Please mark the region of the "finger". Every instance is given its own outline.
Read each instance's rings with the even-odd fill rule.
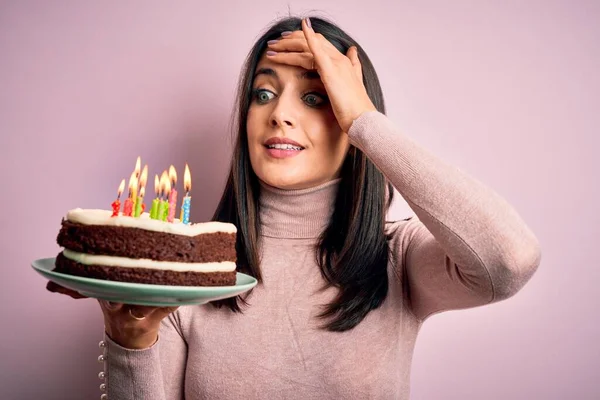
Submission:
[[[157,317],[161,319],[166,316],[175,311],[179,308],[179,306],[163,307],[147,306],[143,306],[138,305],[134,306],[129,306],[135,316],[140,317],[144,316],[147,317]]]
[[[316,39],[316,41],[323,51],[329,55],[335,57],[344,56],[339,50],[320,33],[316,33],[312,29],[313,35]],[[311,52],[308,43],[307,36],[303,30],[299,30],[291,32],[289,31],[277,41],[283,43],[287,41],[294,40],[298,40],[303,41],[306,46],[307,51]]]
[[[342,53],[330,42],[321,34],[317,34],[310,25],[309,18],[307,18],[302,21],[302,28],[310,50],[313,55],[315,62],[315,66],[321,75],[326,71],[331,71],[334,63],[340,61],[340,58],[346,58],[344,54]]]
[[[126,309],[123,309],[124,314],[129,318],[140,320],[144,319],[151,316],[158,307],[151,306],[133,305],[127,305]]]
[[[269,49],[275,51],[282,51],[305,52],[312,53],[309,47],[306,37],[302,31],[299,31],[301,36],[294,38],[284,40],[272,41],[269,45]],[[344,57],[344,55],[330,42],[320,33],[316,33],[316,38],[320,48],[323,50],[323,53],[329,55],[335,59],[339,57]]]
[[[150,315],[158,309],[159,309],[159,307],[149,306],[136,305],[134,306],[130,306],[130,308],[134,314],[136,316],[140,317],[144,316],[148,316]]]
[[[360,61],[358,57],[358,51],[356,46],[351,46],[348,51],[347,53],[347,57],[349,58],[358,77],[362,78],[362,67]]]
[[[131,319],[139,320],[143,320],[147,318],[150,314],[150,312],[137,307],[133,307],[129,306],[127,311]]]
[[[79,293],[73,290],[69,289],[57,284],[53,281],[49,281],[46,286],[46,289],[51,292],[56,293],[67,295],[75,299],[87,298],[87,296],[82,295]]]
[[[334,59],[347,58],[345,55],[320,33],[317,33],[316,36],[321,46],[322,51]]]
[[[99,303],[101,307],[110,313],[115,313],[121,310],[124,306],[124,304],[122,303],[113,302],[101,299],[98,299]]]
[[[300,30],[290,31],[286,31],[281,33],[281,35],[280,39],[288,39],[293,38],[304,37],[304,34],[301,29]]]
[[[313,65],[313,55],[310,53],[292,53],[268,51],[267,53],[267,58],[277,63],[289,65],[302,67],[306,69],[311,69]]]
[[[152,316],[161,319],[176,311],[179,307],[178,306],[174,306],[172,307],[161,307],[156,309],[152,314]]]
[[[310,18],[302,19],[302,31],[306,39],[309,49],[313,56],[315,61],[315,65],[318,65],[324,61],[324,55],[322,51],[321,44],[316,34],[313,29],[310,25]]]
[[[299,38],[274,41],[270,41],[268,44],[269,49],[278,52],[282,51],[299,52],[310,52],[306,39],[303,37],[299,37]]]

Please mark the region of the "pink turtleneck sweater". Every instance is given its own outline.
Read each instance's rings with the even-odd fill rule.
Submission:
[[[478,306],[505,299],[514,294],[529,280],[540,262],[540,250],[536,238],[512,208],[494,192],[464,173],[430,154],[394,126],[383,113],[369,112],[355,120],[349,132],[351,143],[363,150],[393,184],[416,214],[412,219],[389,223],[391,258],[388,268],[389,290],[384,305],[373,311],[354,329],[341,333],[330,332],[316,327],[321,322],[314,317],[335,295],[335,288],[319,292],[324,280],[316,263],[313,246],[331,214],[338,180],[311,189],[288,191],[263,186],[260,200],[262,228],[262,269],[264,282],[256,287],[249,298],[250,307],[241,315],[207,305],[182,307],[163,321],[158,340],[152,347],[142,350],[126,350],[106,337],[106,382],[109,400],[148,400],[199,399],[222,400],[257,399],[408,399],[411,362],[416,338],[422,322],[432,314],[447,310]]]

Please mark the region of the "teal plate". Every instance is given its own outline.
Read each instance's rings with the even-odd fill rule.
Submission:
[[[35,270],[47,279],[67,288],[78,292],[84,296],[116,302],[130,304],[153,306],[173,306],[203,304],[212,301],[233,297],[252,289],[257,283],[257,279],[242,273],[237,273],[235,286],[176,286],[129,283],[95,279],[75,276],[52,271],[55,266],[55,258],[45,258],[33,261],[32,266]]]

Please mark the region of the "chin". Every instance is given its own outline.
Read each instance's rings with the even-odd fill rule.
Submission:
[[[295,178],[287,177],[283,177],[259,176],[259,179],[268,185],[274,187],[281,189],[287,190],[300,189],[305,187],[308,183],[303,180]]]
[[[272,174],[257,174],[259,179],[266,184],[270,186],[285,190],[292,190],[305,189],[317,186],[335,178],[320,177],[314,177],[308,178],[305,176],[293,176],[279,175],[275,176]]]

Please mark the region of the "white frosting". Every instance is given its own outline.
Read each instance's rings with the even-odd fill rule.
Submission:
[[[205,222],[187,225],[182,223],[177,219],[172,223],[151,219],[149,213],[143,213],[139,218],[120,215],[116,217],[111,217],[113,211],[92,209],[82,209],[78,208],[69,211],[66,216],[67,220],[85,225],[93,225],[116,226],[127,227],[187,236],[196,236],[202,234],[221,232],[228,233],[236,233],[237,230],[234,224],[219,222]]]
[[[75,252],[64,248],[63,253],[66,258],[87,265],[98,265],[112,267],[139,268],[144,268],[162,270],[170,270],[179,272],[188,271],[209,273],[210,272],[227,272],[236,270],[236,262],[194,263],[189,263],[162,261],[156,261],[148,259],[135,259],[123,257],[106,256],[98,255],[92,255]]]

